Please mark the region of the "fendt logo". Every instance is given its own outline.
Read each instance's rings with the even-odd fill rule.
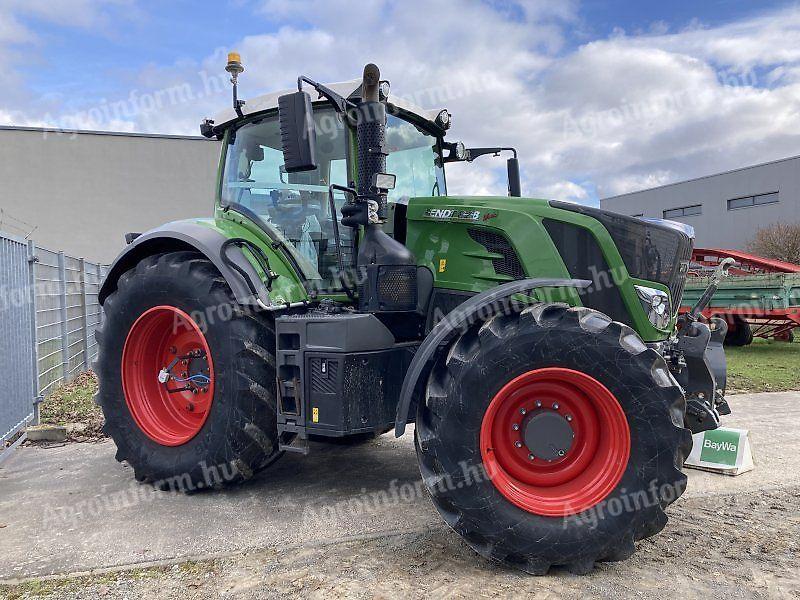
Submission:
[[[452,219],[478,221],[481,215],[480,211],[473,211],[450,209],[428,208],[423,215],[430,218],[447,220]]]

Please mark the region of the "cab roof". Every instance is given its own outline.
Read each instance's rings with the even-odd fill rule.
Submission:
[[[242,111],[245,117],[278,108],[278,97],[286,94],[296,92],[296,87],[247,99]],[[442,109],[426,110],[403,98],[389,94],[387,105],[392,106],[404,112],[411,113],[420,117],[429,123],[432,128],[440,129],[435,123],[435,118]],[[361,92],[361,79],[356,79],[348,81],[324,85],[347,99],[360,98]],[[232,107],[214,116],[214,128],[223,128],[240,118]],[[304,87],[314,98],[315,92],[310,86]]]

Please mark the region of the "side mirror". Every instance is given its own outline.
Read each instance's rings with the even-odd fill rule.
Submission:
[[[313,170],[317,169],[316,156],[316,133],[310,95],[302,91],[280,96],[278,102],[282,147],[286,173],[292,173]]]
[[[511,197],[521,197],[521,184],[518,158],[514,157],[507,160],[508,188],[508,195]]]

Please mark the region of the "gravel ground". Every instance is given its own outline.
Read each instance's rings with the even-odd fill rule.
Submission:
[[[261,598],[307,597],[312,598],[378,598],[399,597],[422,598],[503,597],[559,598],[564,597],[647,598],[800,598],[800,486],[749,493],[701,496],[679,500],[670,510],[670,522],[662,534],[638,544],[637,554],[626,562],[600,565],[591,575],[577,576],[557,571],[545,577],[531,577],[493,565],[478,557],[443,525],[425,531],[354,540],[324,545],[233,555],[227,558],[77,577],[36,580],[17,586],[0,588],[0,597],[19,598]]]

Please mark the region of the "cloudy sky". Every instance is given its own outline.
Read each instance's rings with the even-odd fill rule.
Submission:
[[[356,78],[366,62],[377,62],[395,94],[408,97],[427,108],[448,107],[454,116],[450,137],[472,145],[513,145],[521,152],[524,194],[593,203],[599,198],[784,157],[800,154],[800,5],[794,2],[722,0],[696,1],[414,0],[235,0],[158,2],[141,0],[0,0],[0,124],[166,133],[197,134],[199,121],[229,105],[229,94],[223,70],[227,50],[240,50],[247,69],[241,84],[244,98],[290,86],[300,72],[326,82]],[[485,158],[481,162],[457,167],[449,177],[451,193],[505,193],[503,162]]]

